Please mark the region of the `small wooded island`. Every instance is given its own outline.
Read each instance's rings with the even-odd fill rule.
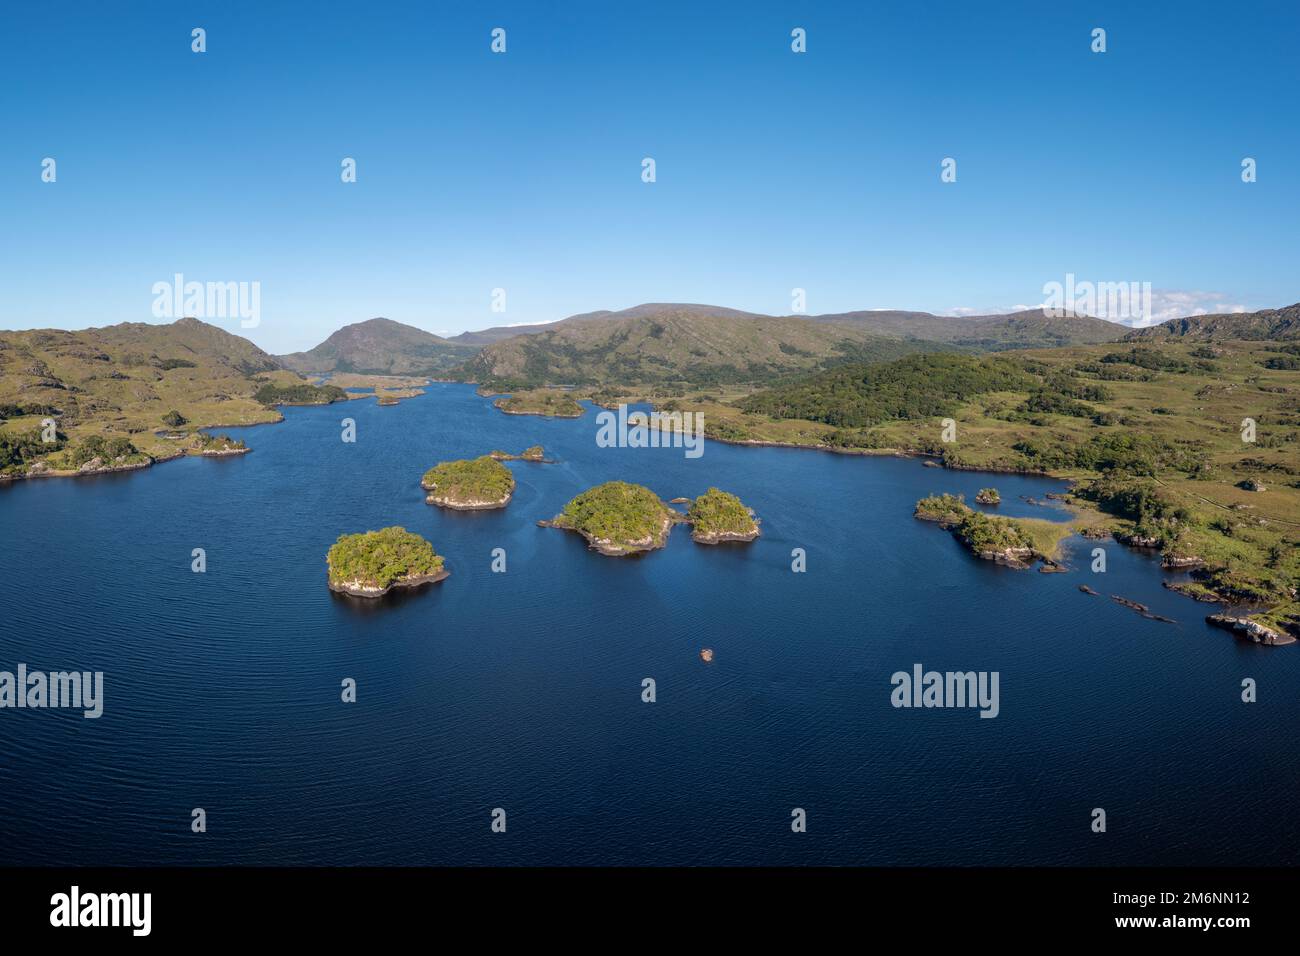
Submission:
[[[916,518],[935,522],[952,533],[977,557],[1015,568],[1028,568],[1037,560],[1043,560],[1049,569],[1057,567],[1051,556],[1060,540],[1071,532],[1067,524],[1028,519],[1014,519],[988,515],[970,508],[960,495],[942,494],[921,499],[917,502],[914,514]]]
[[[586,539],[590,547],[605,555],[622,556],[664,547],[673,524],[683,518],[667,506],[651,491],[643,486],[621,481],[612,481],[594,487],[572,499],[560,514],[548,521],[539,521],[540,526],[576,531]]]
[[[757,520],[751,511],[733,494],[710,487],[706,493],[696,498],[688,510],[685,520],[692,525],[692,539],[698,543],[711,545],[727,541],[749,542],[757,538],[760,533]]]
[[[977,503],[987,505],[997,505],[1001,503],[1000,495],[997,488],[982,488],[977,494],[975,499]]]
[[[450,574],[444,567],[444,560],[425,539],[397,525],[380,530],[340,536],[327,554],[328,584],[331,590],[356,597],[379,598],[394,588],[413,587],[442,580]]]
[[[544,457],[544,448],[540,445],[534,445],[527,448],[519,454],[513,454],[495,449],[489,453],[489,457],[498,461],[509,461],[518,460],[541,463],[547,461]]]
[[[429,492],[425,502],[454,510],[485,510],[505,507],[513,495],[515,480],[510,470],[492,456],[486,455],[475,459],[459,460],[440,463],[425,473],[421,482],[422,487]]]

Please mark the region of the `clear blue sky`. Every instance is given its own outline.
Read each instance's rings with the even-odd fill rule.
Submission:
[[[1300,73],[1294,56],[1300,21],[1296,2],[742,3],[276,3],[97,2],[8,5],[0,35],[0,327],[76,327],[153,319],[151,285],[182,272],[188,280],[261,282],[262,324],[243,333],[274,353],[310,347],[340,325],[382,314],[438,333],[539,320],[647,301],[693,301],[785,314],[793,287],[806,288],[810,313],[868,308],[987,311],[1040,302],[1046,281],[1150,281],[1166,303],[1274,307],[1300,300]],[[342,157],[358,160],[358,183],[340,183]],[[506,28],[508,53],[490,53],[490,30]],[[791,53],[790,30],[807,28],[808,53]],[[958,182],[939,182],[942,158],[958,160]],[[1240,161],[1258,160],[1258,183],[1241,183]],[[190,52],[190,30],[207,29],[207,53]],[[1106,28],[1108,52],[1092,54],[1090,31]],[[489,311],[494,287],[507,289],[507,313]],[[57,159],[57,183],[41,183],[41,160]],[[657,183],[640,181],[644,156],[657,160]]]

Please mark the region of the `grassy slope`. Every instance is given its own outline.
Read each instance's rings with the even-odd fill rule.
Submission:
[[[155,436],[155,430],[173,431],[163,424],[163,415],[177,409],[189,422],[174,431],[191,433],[197,428],[256,424],[281,420],[280,413],[253,400],[253,393],[266,382],[289,386],[305,382],[297,374],[279,369],[275,360],[246,340],[196,320],[180,320],[169,325],[129,324],[72,332],[45,330],[0,333],[0,403],[51,405],[58,409],[59,432],[67,434],[73,444],[89,435],[129,438],[139,450],[153,457],[171,457],[185,450],[189,442]],[[0,430],[18,434],[38,428],[43,415],[12,418],[0,424]],[[193,367],[164,368],[169,359],[193,363]]]

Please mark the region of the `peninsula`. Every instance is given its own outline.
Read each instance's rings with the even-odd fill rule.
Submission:
[[[1068,524],[1031,519],[1016,519],[993,516],[971,509],[960,495],[942,494],[921,499],[917,502],[914,514],[917,519],[935,522],[952,533],[977,557],[1018,569],[1030,568],[1036,560],[1042,560],[1049,570],[1060,569],[1053,558],[1060,541],[1072,532]]]

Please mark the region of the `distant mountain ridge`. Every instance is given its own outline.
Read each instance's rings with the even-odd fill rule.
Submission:
[[[477,347],[454,343],[426,331],[382,317],[344,326],[311,350],[279,356],[279,360],[285,367],[302,374],[327,374],[333,372],[397,375],[437,375],[466,360],[477,352]]]
[[[487,330],[483,351],[452,373],[476,381],[523,384],[558,384],[629,383],[679,381],[694,384],[769,382],[782,376],[818,370],[844,362],[867,362],[896,358],[906,353],[942,350],[984,351],[1117,341],[1126,330],[1120,325],[1085,316],[1048,317],[1040,309],[1003,316],[942,317],[920,312],[868,311],[822,315],[773,316],[702,304],[646,303],[625,310],[582,313],[552,324],[508,330]]]
[[[1173,319],[1157,325],[1131,331],[1124,339],[1132,341],[1145,341],[1175,338],[1198,340],[1237,340],[1260,341],[1268,340],[1285,341],[1300,339],[1300,303],[1277,309],[1267,309],[1254,312],[1199,315]]]
[[[452,373],[473,381],[519,385],[564,384],[641,384],[645,383],[734,384],[771,381],[784,375],[814,370],[845,361],[874,361],[941,346],[876,335],[856,328],[813,322],[801,317],[772,317],[707,306],[651,304],[617,313],[591,313],[560,321],[547,329],[494,342]]]
[[[948,343],[953,345],[992,351],[1014,348],[1039,348],[1116,341],[1126,333],[1127,327],[1107,320],[1079,314],[1049,315],[1041,308],[1013,313],[963,316],[941,316],[923,312],[883,310],[808,316],[813,321],[858,327],[878,334]]]

